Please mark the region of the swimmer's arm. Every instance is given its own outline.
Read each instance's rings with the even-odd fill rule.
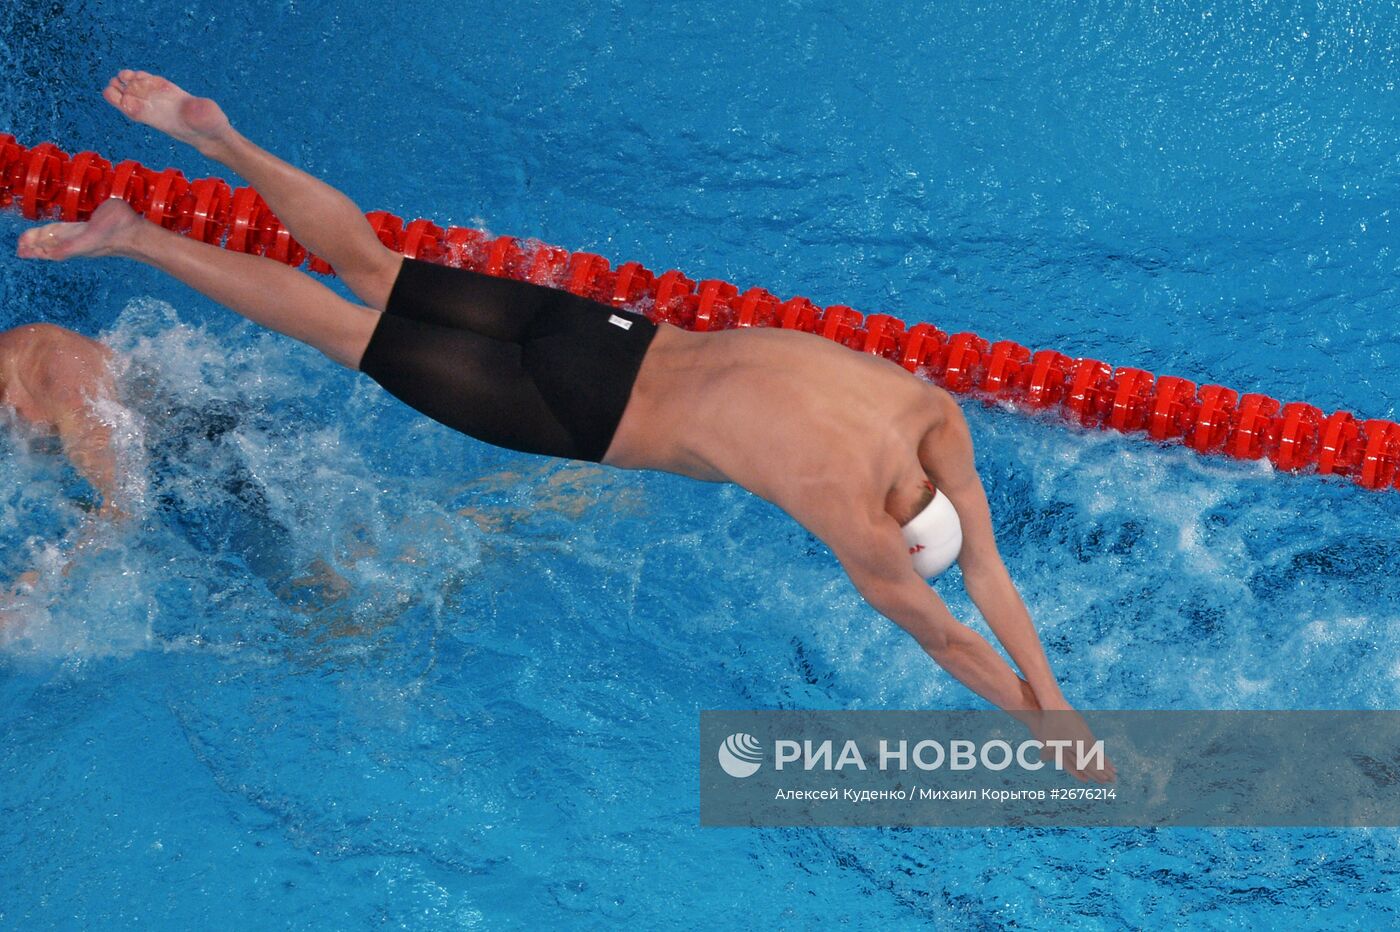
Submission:
[[[110,428],[89,412],[84,405],[55,411],[51,416],[65,454],[77,469],[102,496],[102,504],[97,512],[86,516],[62,558],[62,574],[66,576],[74,566],[73,558],[87,551],[99,541],[104,527],[125,517],[119,501],[117,467],[112,445]],[[12,599],[36,586],[42,576],[38,570],[30,570],[21,574],[10,586],[6,597]]]
[[[944,493],[957,511],[963,532],[963,545],[958,561],[963,574],[965,589],[993,632],[1032,689],[1042,709],[1065,709],[1069,707],[1052,671],[1033,621],[998,552],[986,492],[976,471],[972,441],[965,421],[960,415],[948,418],[929,445],[938,451],[935,471],[930,471],[938,489]]]
[[[99,543],[105,528],[126,518],[119,495],[118,469],[110,427],[93,414],[87,404],[80,404],[56,419],[60,439],[65,453],[74,466],[102,496],[102,503],[96,514],[89,514],[83,521],[65,555],[63,574],[67,575],[74,565],[73,560]]]
[[[119,500],[117,463],[113,448],[110,428],[98,418],[82,403],[54,404],[48,416],[60,439],[64,453],[78,470],[101,495],[102,504],[96,513],[85,517],[62,557],[62,572],[65,577],[74,565],[73,559],[97,544],[105,527],[126,517]],[[23,573],[9,585],[8,597],[13,598],[37,585],[42,574],[37,570],[30,570]]]
[[[92,382],[84,379],[85,372],[66,359],[61,359],[43,373],[37,394],[45,403],[46,421],[58,435],[63,451],[75,468],[102,496],[102,504],[95,516],[85,518],[64,560],[64,575],[72,566],[71,557],[90,548],[98,539],[104,519],[115,520],[125,516],[119,498],[118,468],[109,427],[94,414],[78,387]],[[36,586],[41,575],[38,570],[28,570],[10,584],[8,595],[13,597]]]
[[[1040,638],[1029,613],[996,547],[987,499],[978,480],[973,488],[947,492],[962,521],[964,533],[964,544],[958,560],[968,594],[1033,690],[1043,709],[1069,708],[1067,702],[1051,669]]]
[[[47,416],[59,436],[65,454],[74,466],[102,496],[103,503],[99,514],[105,517],[118,517],[122,514],[119,500],[118,469],[110,428],[94,411],[93,398],[109,397],[113,389],[110,373],[105,366],[95,372],[92,360],[79,355],[55,354],[40,372],[34,394],[43,401]]]
[[[903,536],[894,520],[882,513],[856,522],[856,532],[839,537],[840,549],[833,548],[860,593],[873,607],[906,629],[936,662],[967,687],[1022,722],[1040,741],[1063,740],[1092,744],[1094,736],[1082,718],[1060,699],[1060,705],[1047,705],[984,638],[952,617],[943,601],[912,568]],[[1110,761],[1093,771],[1068,768],[1073,777],[1101,782],[1116,780],[1116,770]],[[1053,717],[1042,712],[1057,712]]]
[[[914,571],[898,524],[883,512],[846,522],[832,545],[837,558],[863,598],[878,611],[907,631],[934,661],[978,695],[1029,725],[1036,720],[1027,714],[1040,711],[1034,692],[982,636],[956,620],[936,592]]]
[[[69,406],[56,414],[55,422],[64,453],[77,469],[102,496],[102,505],[98,513],[101,517],[116,518],[122,515],[118,494],[118,475],[110,428],[92,413],[86,405]]]

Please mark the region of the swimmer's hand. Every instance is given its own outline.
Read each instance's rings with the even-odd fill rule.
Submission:
[[[1047,746],[1050,741],[1069,741],[1069,746],[1064,749],[1062,759],[1065,769],[1078,780],[1105,783],[1117,781],[1116,768],[1105,754],[1102,767],[1083,769],[1076,768],[1081,747],[1085,753],[1092,747],[1096,739],[1082,716],[1065,701],[1051,706],[1043,707],[1033,721],[1028,723],[1035,738]],[[1055,749],[1048,746],[1042,750],[1042,761],[1053,766],[1055,759]]]

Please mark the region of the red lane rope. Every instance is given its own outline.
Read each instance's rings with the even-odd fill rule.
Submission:
[[[949,335],[927,322],[909,326],[889,314],[862,314],[842,304],[822,308],[803,297],[781,298],[757,286],[743,291],[722,279],[693,280],[675,269],[658,275],[635,261],[614,268],[601,256],[459,227],[443,228],[423,218],[409,222],[379,210],[366,215],[382,242],[407,256],[554,287],[607,304],[639,310],[652,319],[699,331],[746,327],[778,327],[815,333],[855,350],[881,356],[956,393],[1009,402],[1025,410],[1057,410],[1077,425],[1146,434],[1155,441],[1180,443],[1202,454],[1222,454],[1244,460],[1268,459],[1280,470],[1347,476],[1368,489],[1400,488],[1400,423],[1378,419],[1360,420],[1347,410],[1326,414],[1318,407],[1191,381],[1043,349],[1034,352],[1012,341],[991,342],[969,331]],[[217,177],[189,181],[173,167],[157,172],[129,160],[114,165],[93,151],[70,156],[47,141],[29,149],[0,133],[0,207],[16,204],[27,219],[88,220],[96,206],[109,197],[120,197],[153,223],[210,244],[299,266],[309,258],[309,270],[330,275],[334,270],[295,241],[253,188],[232,188]]]

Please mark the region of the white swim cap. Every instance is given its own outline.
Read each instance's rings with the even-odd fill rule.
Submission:
[[[931,580],[943,574],[957,560],[962,544],[962,529],[956,510],[946,496],[936,491],[932,501],[902,528],[904,539],[908,543],[915,570],[923,577]]]

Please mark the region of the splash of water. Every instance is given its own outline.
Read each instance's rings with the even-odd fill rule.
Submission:
[[[0,508],[0,534],[23,541],[6,565],[38,571],[32,590],[11,598],[6,607],[5,650],[16,656],[87,658],[216,643],[235,645],[294,632],[320,641],[319,654],[363,649],[341,636],[354,633],[370,640],[417,604],[439,599],[444,585],[468,572],[477,560],[477,527],[456,518],[427,490],[384,484],[356,427],[342,412],[355,406],[359,384],[288,341],[242,328],[229,339],[183,322],[170,304],[142,299],[130,304],[103,339],[116,353],[117,396],[94,405],[111,430],[122,469],[121,498],[131,517],[114,525],[90,518],[92,494],[51,449],[31,449],[14,436],[4,441],[19,454],[4,458],[0,482],[17,492]],[[84,533],[92,540],[75,556],[75,539]],[[381,410],[390,403],[373,399],[367,404]]]

